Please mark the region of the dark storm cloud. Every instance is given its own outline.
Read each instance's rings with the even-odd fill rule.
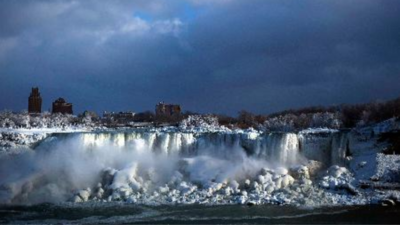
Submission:
[[[320,1],[246,1],[232,0],[210,1],[153,1],[0,1],[0,108],[24,109],[30,86],[40,85],[47,109],[56,97],[63,96],[74,103],[78,112],[87,109],[97,110],[139,110],[153,109],[155,103],[162,100],[181,103],[184,108],[202,112],[217,112],[234,113],[242,108],[261,113],[316,104],[328,105],[346,102],[350,103],[397,97],[400,93],[400,4],[395,1],[350,0]]]

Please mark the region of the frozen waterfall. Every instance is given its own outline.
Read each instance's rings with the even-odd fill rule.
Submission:
[[[50,138],[54,141],[74,138],[79,143],[88,149],[94,149],[102,147],[108,147],[111,151],[116,150],[137,151],[135,152],[150,151],[160,154],[173,155],[184,157],[203,155],[226,158],[230,158],[232,149],[238,149],[250,157],[262,159],[274,164],[278,164],[288,166],[298,163],[300,163],[306,159],[318,160],[327,165],[336,164],[343,164],[345,159],[348,148],[348,138],[346,133],[305,134],[287,133],[268,133],[255,135],[251,135],[244,133],[194,133],[172,132],[128,131],[127,131],[125,132],[108,132],[69,134],[55,134]]]
[[[4,174],[13,174],[13,176],[5,176],[0,182],[0,203],[24,203],[55,202],[67,200],[78,201],[86,201],[90,199],[106,200],[130,199],[133,203],[147,194],[164,195],[172,202],[176,201],[171,196],[185,195],[195,192],[199,187],[199,194],[205,198],[221,191],[221,185],[225,185],[224,194],[228,198],[233,193],[240,194],[239,187],[252,188],[260,193],[272,193],[273,190],[288,186],[294,182],[294,178],[288,174],[288,168],[301,168],[298,164],[307,164],[309,160],[317,160],[327,167],[333,164],[344,164],[350,148],[348,134],[339,132],[327,133],[289,133],[229,132],[203,133],[150,131],[137,129],[133,130],[84,133],[65,133],[53,134],[36,145],[33,151],[28,151],[23,154],[0,158],[0,170]],[[249,184],[249,178],[254,180]]]

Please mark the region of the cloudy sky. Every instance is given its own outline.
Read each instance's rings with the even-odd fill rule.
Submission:
[[[0,109],[22,110],[27,108],[27,100],[31,86],[39,86],[43,97],[43,107],[46,111],[57,97],[63,97],[74,104],[74,110],[78,113],[86,109],[101,112],[105,110],[119,111],[128,110],[138,111],[153,110],[155,103],[162,101],[181,104],[184,109],[205,113],[216,112],[234,115],[243,108],[258,113],[269,113],[285,109],[314,105],[330,105],[344,103],[357,103],[395,98],[400,96],[400,3],[396,0],[290,0],[117,0],[111,1],[87,0],[83,1],[51,0],[22,1],[0,0]]]

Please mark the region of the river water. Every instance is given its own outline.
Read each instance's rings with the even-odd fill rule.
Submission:
[[[52,224],[56,223],[69,224],[92,224],[105,223],[109,224],[122,223],[171,224],[243,224],[251,224],[255,223],[272,224],[334,224],[338,223],[355,224],[376,224],[380,223],[391,224],[399,224],[400,207],[364,206],[338,207],[302,208],[287,206],[277,206],[273,205],[255,206],[241,206],[235,205],[213,206],[193,205],[183,206],[146,206],[123,204],[82,205],[62,205],[42,204],[31,206],[4,206],[0,207],[0,223],[7,223],[24,224],[28,223],[39,224]]]

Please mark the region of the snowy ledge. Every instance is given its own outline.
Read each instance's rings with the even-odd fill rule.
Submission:
[[[307,128],[309,129],[302,130],[297,133],[302,134],[310,134],[327,133],[335,133],[340,131],[336,129],[324,128]]]
[[[35,134],[48,133],[46,134],[55,133],[66,133],[85,132],[89,132],[93,130],[91,127],[69,127],[65,128],[0,128],[0,133],[12,133],[31,134]]]

